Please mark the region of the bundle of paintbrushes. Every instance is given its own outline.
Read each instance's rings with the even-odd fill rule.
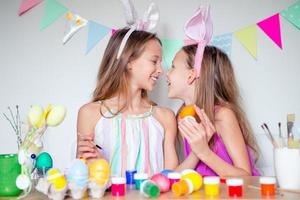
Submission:
[[[295,114],[288,114],[287,117],[287,137],[283,137],[281,129],[281,125],[280,121],[278,124],[279,132],[279,136],[278,140],[274,138],[274,136],[271,132],[267,124],[265,123],[264,122],[261,126],[265,133],[267,137],[271,142],[274,148],[281,148],[285,147],[290,148],[300,148],[300,139],[297,137],[295,136],[300,133],[297,133],[294,129],[293,131],[295,119]]]
[[[287,127],[288,143],[288,147],[291,148],[299,148],[300,146],[300,140],[295,137],[296,135],[294,130],[295,114],[288,114],[287,117]]]

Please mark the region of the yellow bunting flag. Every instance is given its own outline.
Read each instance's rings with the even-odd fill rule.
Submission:
[[[256,60],[257,52],[257,36],[256,25],[252,25],[250,26],[245,28],[238,31],[234,33],[235,36],[240,42],[249,52]]]

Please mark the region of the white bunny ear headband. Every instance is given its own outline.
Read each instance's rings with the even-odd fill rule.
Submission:
[[[135,9],[131,1],[132,0],[120,0],[124,8],[126,20],[126,22],[129,28],[130,28],[122,40],[119,50],[118,49],[117,59],[119,59],[122,53],[128,39],[132,33],[133,31],[137,30],[150,31],[154,29],[157,25],[159,20],[159,12],[158,8],[154,2],[151,2],[144,14],[143,18],[141,19],[139,18]]]

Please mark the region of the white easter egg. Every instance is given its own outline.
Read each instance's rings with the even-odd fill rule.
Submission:
[[[32,105],[27,115],[28,119],[28,123],[29,122],[31,126],[35,126],[36,125],[43,114],[44,111],[41,105],[34,105],[33,107]]]
[[[66,110],[65,106],[59,105],[55,106],[53,106],[47,117],[46,122],[47,126],[58,126],[64,119],[66,114]]]
[[[24,190],[29,187],[31,183],[30,182],[29,178],[25,175],[22,174],[18,176],[16,180],[16,185],[19,189]]]

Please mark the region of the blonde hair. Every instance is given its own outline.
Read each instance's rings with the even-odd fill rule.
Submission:
[[[240,103],[241,99],[235,77],[233,68],[229,58],[223,51],[216,47],[212,46],[206,46],[204,51],[202,63],[200,73],[200,77],[196,80],[195,87],[195,103],[198,107],[203,108],[207,115],[210,120],[214,123],[215,121],[215,112],[216,106],[223,106],[228,108],[232,110],[236,116],[246,145],[250,147],[253,151],[256,159],[258,158],[258,147],[252,131],[251,127],[243,110]],[[187,56],[187,65],[191,70],[194,65],[194,60],[197,47],[196,45],[190,45],[182,48],[183,52],[185,52]],[[212,148],[214,142],[213,136],[209,143]]]
[[[93,93],[93,102],[105,100],[116,96],[120,99],[121,96],[126,98],[128,100],[129,97],[128,92],[128,74],[127,65],[129,62],[139,58],[143,52],[145,48],[146,43],[151,40],[157,40],[161,44],[159,38],[154,34],[144,31],[134,31],[130,36],[127,42],[119,59],[117,59],[117,53],[123,38],[129,29],[127,28],[123,28],[114,33],[110,39],[105,51],[100,65],[99,70],[97,77],[97,82],[96,87]],[[126,101],[127,103],[120,108],[115,114],[115,115],[122,111],[128,104],[130,102]],[[142,90],[142,98],[148,99],[146,90]]]

